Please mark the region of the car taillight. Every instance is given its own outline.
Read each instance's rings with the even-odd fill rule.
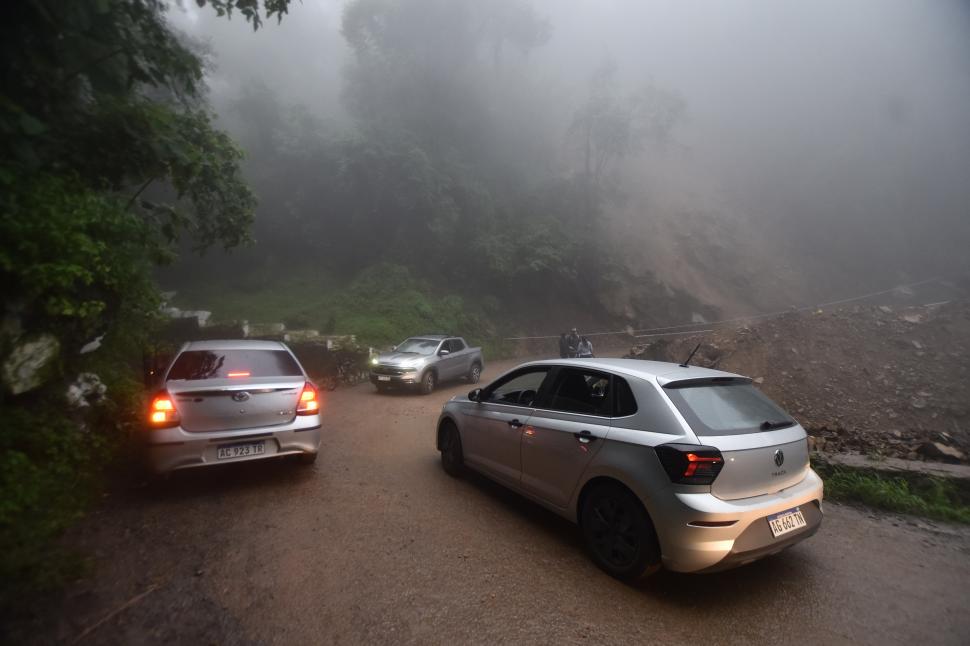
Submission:
[[[318,391],[310,382],[306,382],[302,391],[300,397],[296,411],[298,415],[311,415],[319,412],[319,407]]]
[[[162,391],[154,397],[150,406],[149,417],[149,425],[155,428],[164,428],[178,425],[180,421],[179,414],[175,408],[173,400],[167,391]]]
[[[709,485],[714,481],[724,464],[723,458],[719,450],[713,447],[681,444],[666,444],[655,447],[656,452],[672,483],[680,484]]]

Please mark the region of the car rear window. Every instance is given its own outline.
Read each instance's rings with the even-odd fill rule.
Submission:
[[[731,380],[723,382],[690,382],[665,386],[664,390],[698,436],[734,435],[767,431],[794,425],[795,421],[766,396],[746,381]]]
[[[231,350],[188,350],[179,355],[168,373],[167,380],[201,380],[231,378],[266,377],[297,377],[303,374],[298,364],[291,354],[283,350],[264,350],[235,349]]]

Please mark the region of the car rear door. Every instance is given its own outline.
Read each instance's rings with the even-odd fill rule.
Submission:
[[[454,339],[448,339],[443,344],[442,349],[448,351],[448,354],[439,357],[439,378],[443,380],[450,380],[455,379],[461,375],[461,366],[462,358],[459,353],[462,345]]]
[[[557,369],[551,384],[523,431],[521,451],[522,470],[521,485],[524,490],[557,507],[566,507],[581,476],[592,458],[602,447],[610,428],[612,390],[611,375],[599,371],[568,367]]]
[[[461,437],[466,461],[472,466],[508,484],[518,487],[521,477],[521,442],[522,432],[532,415],[536,398],[542,390],[550,370],[549,365],[522,368],[499,379],[482,390],[481,401],[471,403],[467,411]]]

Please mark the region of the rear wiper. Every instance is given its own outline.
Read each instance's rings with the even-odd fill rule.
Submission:
[[[764,421],[760,426],[761,430],[771,430],[783,428],[788,427],[794,425],[794,422],[790,420],[782,420],[778,421]]]

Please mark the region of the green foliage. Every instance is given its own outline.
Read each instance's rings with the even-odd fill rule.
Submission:
[[[0,607],[7,608],[17,605],[34,593],[50,590],[76,574],[81,561],[73,551],[55,543],[64,530],[78,520],[100,491],[105,477],[104,465],[114,456],[124,439],[123,430],[130,421],[125,412],[137,410],[132,399],[138,391],[133,383],[108,379],[110,401],[85,415],[69,412],[62,397],[48,394],[34,399],[30,407],[3,405],[0,410],[4,425],[0,438],[0,581]]]
[[[170,28],[164,16],[167,5],[159,0],[84,0],[68,3],[40,0],[16,5],[8,19],[0,23],[0,46],[7,69],[0,86],[0,232],[9,244],[0,255],[0,282],[4,289],[6,311],[20,318],[26,329],[50,329],[66,334],[65,345],[70,348],[88,334],[106,327],[124,299],[147,311],[155,302],[147,278],[150,265],[172,257],[171,244],[187,231],[199,250],[217,243],[229,248],[246,241],[256,201],[240,177],[241,152],[225,134],[213,129],[210,116],[201,106],[202,60]],[[238,10],[258,27],[258,2],[246,0],[214,3],[220,11]],[[287,2],[266,2],[267,15],[282,15]],[[144,192],[152,183],[159,186],[151,200],[143,198]]]
[[[835,500],[857,502],[888,511],[922,516],[942,520],[970,524],[970,507],[966,496],[951,482],[929,476],[916,478],[890,477],[873,472],[822,466],[820,470],[824,478],[826,497]]]
[[[260,0],[196,0],[197,4],[201,7],[207,3],[214,8],[218,16],[231,17],[234,12],[238,12],[243,15],[246,20],[252,24],[254,31],[263,25],[260,10]],[[267,18],[277,17],[278,23],[288,11],[291,0],[263,0],[264,13]]]
[[[256,288],[245,275],[233,285],[200,284],[182,289],[176,297],[180,306],[211,309],[220,320],[243,319],[260,323],[283,321],[294,326],[313,328],[328,333],[357,335],[360,343],[382,346],[398,342],[408,335],[440,331],[464,335],[470,342],[494,336],[495,330],[488,321],[496,318],[495,305],[443,291],[418,278],[407,267],[383,262],[363,270],[345,284],[317,269],[296,266],[280,267],[273,281]],[[265,273],[261,268],[254,268],[253,275]]]
[[[106,467],[140,411],[137,366],[158,301],[151,275],[152,267],[173,257],[175,242],[188,237],[197,249],[246,243],[256,201],[240,176],[241,150],[214,126],[204,103],[203,60],[191,45],[172,30],[164,15],[170,3],[164,0],[33,0],[12,3],[0,24],[0,51],[5,67],[0,79],[0,278],[5,323],[0,348],[5,353],[18,336],[47,330],[58,336],[63,353],[58,362],[66,374],[93,368],[109,386],[110,400],[83,413],[66,409],[63,383],[56,379],[35,391],[0,401],[0,604],[53,585],[69,573],[70,560],[54,544],[60,533],[78,517],[99,487]],[[262,16],[282,18],[290,0],[196,0],[199,5],[211,4],[221,16],[237,12],[258,29]],[[105,346],[93,356],[78,356],[79,345],[99,333],[105,334]]]
[[[462,334],[471,342],[485,335],[487,328],[483,316],[472,305],[456,295],[435,293],[427,284],[415,279],[406,267],[383,264],[366,269],[345,289],[336,294],[332,302],[339,329],[356,333],[363,342],[379,346],[395,343],[410,335],[425,333],[441,333]]]
[[[10,173],[0,173],[0,187],[6,207],[0,214],[0,238],[6,241],[0,251],[0,287],[3,291],[7,307],[16,306],[27,329],[54,331],[68,344],[83,342],[104,325],[106,318],[117,313],[124,303],[137,303],[143,310],[152,307],[154,290],[150,281],[151,260],[163,258],[165,251],[143,219],[124,208],[124,204],[116,197],[88,190],[76,180],[42,175],[20,176]]]

